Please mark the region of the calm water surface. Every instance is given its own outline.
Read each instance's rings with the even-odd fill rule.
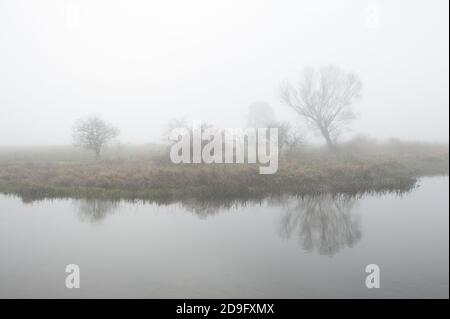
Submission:
[[[271,199],[256,203],[244,203],[228,206],[192,201],[168,205],[122,202],[115,203],[89,200],[47,200],[24,204],[19,197],[0,195],[0,297],[51,297],[74,298],[84,297],[163,298],[377,298],[449,298],[449,181],[447,176],[421,179],[418,188],[405,194],[378,194],[356,198],[324,196],[320,197]],[[65,265],[75,263],[81,268],[81,288],[68,290],[65,286]],[[381,269],[381,289],[367,289],[365,285],[365,265],[376,263]]]

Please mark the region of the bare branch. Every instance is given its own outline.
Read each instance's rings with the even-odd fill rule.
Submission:
[[[95,116],[85,119],[79,119],[74,126],[72,131],[72,135],[73,141],[75,146],[82,147],[86,149],[94,151],[98,160],[100,156],[101,150],[112,140],[119,135],[119,129],[105,122],[97,116]]]
[[[306,68],[303,72],[302,78],[295,87],[288,83],[281,87],[281,97],[284,103],[296,111],[311,127],[320,131],[330,148],[334,148],[335,141],[340,133],[356,116],[352,108],[354,104],[361,96],[362,84],[358,77],[352,73],[346,73],[337,67],[332,65],[324,66],[317,70],[310,68]]]

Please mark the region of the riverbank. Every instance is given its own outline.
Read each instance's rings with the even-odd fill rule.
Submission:
[[[448,146],[424,146],[399,144],[395,146],[365,149],[354,145],[343,145],[338,153],[332,153],[319,149],[313,149],[300,153],[285,155],[280,158],[278,173],[271,175],[259,175],[259,164],[173,164],[167,161],[164,154],[159,152],[138,156],[123,156],[116,158],[111,155],[100,161],[74,156],[77,160],[56,160],[51,154],[46,156],[20,157],[15,156],[5,157],[0,155],[0,193],[20,195],[24,200],[73,197],[78,198],[123,199],[140,199],[165,202],[189,198],[212,199],[257,198],[284,194],[299,195],[330,193],[341,193],[352,194],[389,191],[401,191],[413,188],[417,179],[423,176],[440,175],[448,175]]]

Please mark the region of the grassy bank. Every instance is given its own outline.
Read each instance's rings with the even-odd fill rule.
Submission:
[[[338,153],[330,153],[322,149],[306,149],[301,152],[283,156],[280,160],[278,173],[271,175],[259,175],[258,165],[238,164],[188,164],[176,165],[168,162],[161,149],[130,148],[118,154],[111,149],[100,162],[93,160],[88,153],[77,151],[71,156],[71,149],[56,148],[51,151],[35,149],[8,151],[0,150],[0,192],[20,195],[26,200],[67,197],[117,199],[143,199],[161,201],[170,201],[189,198],[258,198],[282,194],[355,193],[404,190],[414,187],[417,178],[423,176],[448,174],[448,146],[424,144],[392,142],[379,145],[354,141],[341,146]]]

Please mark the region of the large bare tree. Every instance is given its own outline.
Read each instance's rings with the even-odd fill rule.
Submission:
[[[99,159],[101,151],[110,141],[117,137],[119,133],[119,129],[111,124],[107,123],[98,116],[94,116],[84,119],[79,119],[73,128],[72,133],[73,141],[75,146],[83,147],[83,148],[94,151],[97,159]]]
[[[321,67],[317,70],[310,68],[306,68],[303,73],[301,80],[294,86],[288,82],[281,90],[283,100],[287,105],[291,107],[314,129],[318,130],[325,140],[330,149],[334,149],[337,137],[342,131],[355,117],[355,113],[353,109],[354,103],[361,97],[362,83],[358,77],[352,73],[348,73],[333,65]]]

